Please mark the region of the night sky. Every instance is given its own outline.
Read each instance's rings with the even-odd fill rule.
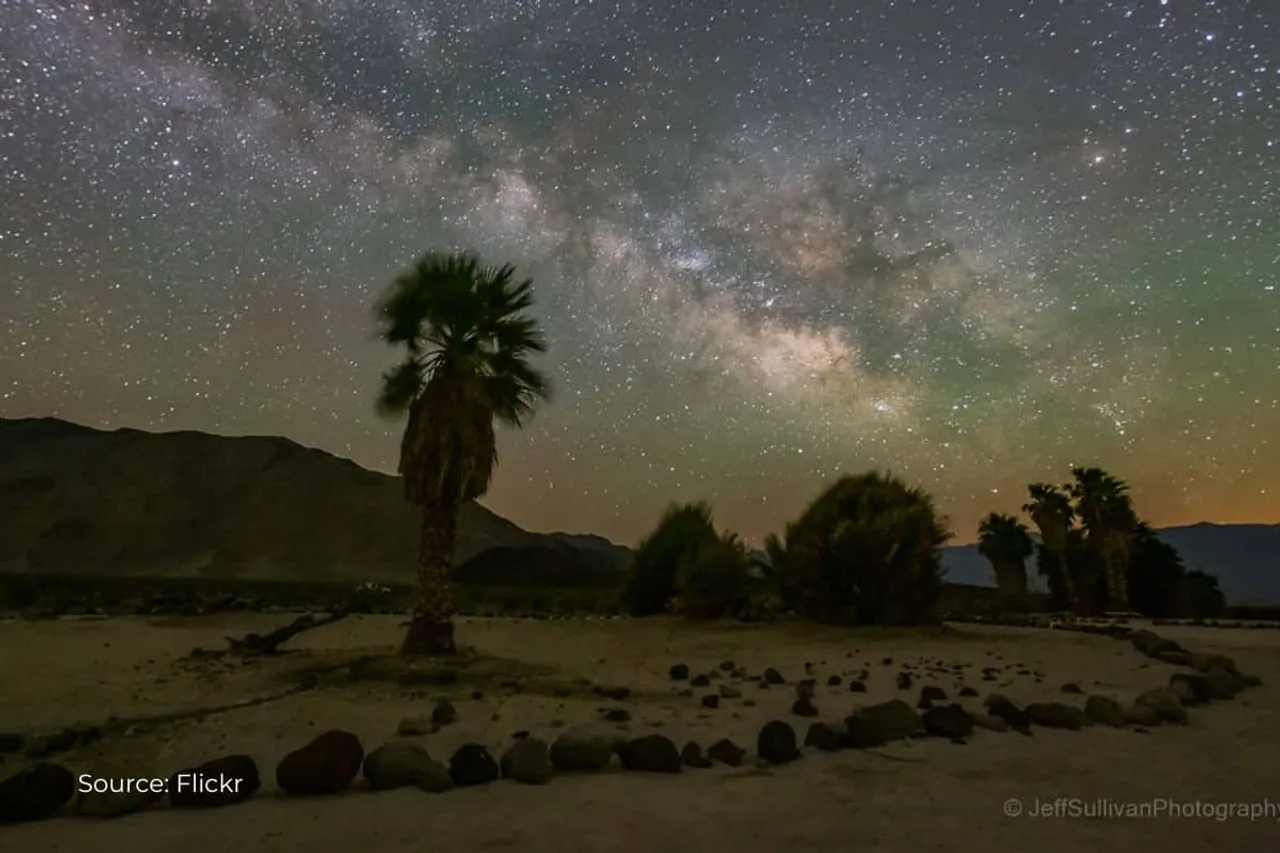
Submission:
[[[0,413],[9,417],[53,415],[95,426],[281,435],[393,471],[400,427],[373,414],[380,374],[397,356],[373,339],[372,303],[394,276],[424,250],[472,248],[533,278],[556,395],[523,432],[500,437],[501,467],[486,504],[526,528],[596,532],[632,544],[670,500],[712,500],[718,522],[754,540],[779,529],[835,475],[886,468],[932,491],[963,542],[986,511],[1017,509],[1031,480],[1066,481],[1071,464],[1099,464],[1131,482],[1140,513],[1156,523],[1280,521],[1280,7],[1268,0],[730,2],[719,0],[127,0],[76,3],[0,0]]]

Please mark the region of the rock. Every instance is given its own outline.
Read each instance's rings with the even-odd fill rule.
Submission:
[[[916,705],[917,710],[927,710],[933,707],[934,703],[930,700],[925,698],[921,698]]]
[[[1077,683],[1069,682],[1062,685],[1061,690],[1062,692],[1072,694],[1081,694],[1083,691]]]
[[[1003,719],[993,715],[970,711],[969,715],[972,722],[975,727],[997,732],[1007,732],[1011,726]]]
[[[149,786],[141,789],[135,788],[128,790],[94,790],[81,793],[77,799],[76,814],[89,817],[112,818],[145,810],[163,798],[165,793],[163,789],[152,791]],[[126,780],[110,780],[114,782]]]
[[[675,664],[670,667],[669,672],[669,678],[672,680],[681,681],[689,679],[689,668],[687,664]]]
[[[851,680],[849,683],[849,688],[850,692],[859,693],[865,693],[867,688],[865,683],[860,680]]]
[[[1162,720],[1158,709],[1150,705],[1141,705],[1135,704],[1122,707],[1121,714],[1123,719],[1126,724],[1142,726],[1155,726],[1160,724]]]
[[[1185,709],[1175,693],[1168,688],[1156,688],[1144,692],[1136,698],[1135,705],[1149,707],[1155,710],[1160,720],[1165,722],[1180,723],[1188,723],[1188,717]]]
[[[620,708],[613,708],[605,711],[604,716],[605,721],[613,723],[627,722],[631,720],[631,715],[626,709]]]
[[[1073,730],[1078,730],[1082,728],[1084,723],[1084,714],[1080,709],[1063,703],[1048,702],[1046,703],[1032,703],[1026,707],[1025,712],[1033,724],[1043,727]]]
[[[614,752],[613,745],[605,738],[570,729],[562,733],[551,745],[549,754],[552,764],[558,771],[590,771],[602,769],[610,763]]]
[[[897,687],[901,690],[910,690],[913,684],[911,674],[904,672],[897,674],[896,681]]]
[[[740,767],[746,755],[746,751],[728,738],[717,740],[707,751],[707,758],[711,761],[717,762],[732,767]]]
[[[840,686],[844,680],[838,675],[830,675],[827,680],[827,685],[834,687]]]
[[[1235,670],[1235,663],[1221,654],[1188,654],[1186,665],[1195,670],[1202,673],[1214,668],[1225,668],[1229,671]]]
[[[920,699],[923,703],[925,701],[932,702],[945,702],[947,698],[945,691],[941,688],[935,685],[927,685],[921,688]]]
[[[719,695],[713,694],[707,694],[702,697],[701,704],[705,707],[711,709],[717,709],[719,706],[720,699]]]
[[[0,733],[0,755],[14,753],[21,751],[25,745],[25,737],[19,734],[11,733]]]
[[[779,685],[785,683],[785,680],[778,670],[773,668],[766,668],[763,673],[763,683],[774,685]]]
[[[792,761],[799,757],[795,731],[790,725],[783,721],[775,720],[765,724],[758,735],[757,752],[761,759],[773,765],[781,765]]]
[[[680,773],[682,768],[680,754],[675,745],[669,738],[659,734],[652,734],[628,741],[620,746],[618,750],[619,759],[624,769],[647,772]]]
[[[386,790],[417,785],[421,776],[428,771],[433,760],[425,748],[415,741],[398,740],[386,743],[368,754],[363,761],[362,774],[373,790]]]
[[[975,688],[968,686],[963,686],[960,690],[958,695],[963,698],[971,697],[975,697],[979,695],[977,690]]]
[[[848,742],[855,748],[866,748],[880,746],[891,741],[925,735],[926,731],[918,714],[906,703],[901,700],[892,700],[858,709],[845,720]]]
[[[816,694],[816,679],[808,678],[797,682],[795,689],[795,694],[797,699],[805,699],[809,700],[813,699]]]
[[[1237,674],[1233,674],[1221,667],[1209,667],[1201,676],[1211,698],[1220,700],[1231,699],[1246,686],[1243,680]]]
[[[703,674],[695,676],[689,682],[692,687],[706,687],[710,685],[710,681],[709,677]]]
[[[431,715],[432,722],[438,727],[442,727],[450,724],[456,721],[458,716],[457,712],[452,703],[446,700],[442,700],[434,708]]]
[[[547,744],[538,738],[526,738],[517,741],[508,747],[501,756],[500,767],[502,777],[526,784],[545,784],[553,777],[554,771]]]
[[[731,672],[737,668],[735,663],[731,660],[721,661],[719,665],[719,670],[726,672]]]
[[[741,697],[741,690],[728,684],[721,684],[719,688],[719,694],[722,698],[729,699],[737,699]]]
[[[805,717],[812,717],[817,716],[818,711],[809,698],[798,698],[793,702],[792,709],[792,713],[798,716]]]
[[[194,767],[179,771],[170,777],[168,789],[170,805],[176,808],[207,808],[231,805],[251,798],[260,788],[260,778],[257,765],[249,755],[237,754],[218,758]]]
[[[404,737],[428,735],[438,731],[439,727],[426,717],[414,717],[402,719],[398,726],[397,731],[399,735]]]
[[[811,746],[825,752],[834,752],[840,750],[843,745],[839,732],[826,723],[820,722],[815,722],[810,724],[803,744],[807,747]]]
[[[465,743],[454,752],[449,763],[449,774],[456,786],[474,786],[486,784],[499,778],[499,766],[486,747],[477,743]]]
[[[1208,680],[1203,675],[1186,673],[1176,673],[1170,676],[1169,687],[1179,699],[1182,705],[1188,707],[1208,703],[1213,697],[1213,693]]]
[[[290,795],[320,795],[337,793],[346,789],[360,772],[364,756],[363,749],[356,735],[340,730],[331,730],[317,737],[307,745],[286,755],[276,768],[276,784]]]
[[[1126,723],[1123,713],[1123,707],[1118,701],[1111,697],[1095,694],[1087,697],[1084,711],[1085,717],[1088,721],[1111,727],[1119,728],[1124,727]]]
[[[1012,701],[999,694],[990,694],[983,703],[988,713],[1004,720],[1013,730],[1029,734],[1031,722],[1030,717]]]
[[[698,743],[691,741],[684,745],[681,751],[680,756],[682,763],[686,766],[693,768],[702,769],[709,768],[712,764],[712,760],[704,755],[700,746]]]
[[[0,782],[0,824],[39,820],[53,816],[70,800],[75,792],[75,781],[71,771],[57,764],[41,762],[34,765]]]
[[[931,708],[922,715],[922,722],[927,733],[936,737],[955,738],[968,738],[972,733],[974,724],[965,708],[957,703],[953,703],[948,705]]]

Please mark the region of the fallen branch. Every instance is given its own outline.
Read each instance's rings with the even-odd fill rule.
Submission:
[[[243,655],[269,655],[277,653],[280,645],[302,632],[327,625],[345,618],[348,614],[342,610],[317,617],[315,614],[305,614],[297,618],[292,622],[265,635],[250,633],[239,639],[227,637],[231,652]]]

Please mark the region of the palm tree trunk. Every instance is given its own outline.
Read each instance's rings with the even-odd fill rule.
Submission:
[[[456,508],[427,506],[423,508],[419,544],[418,589],[408,631],[401,650],[404,655],[450,654],[456,651],[453,620],[454,608],[451,585],[452,557],[456,536],[457,514]]]
[[[1057,551],[1055,555],[1059,566],[1060,580],[1067,603],[1068,611],[1073,613],[1078,610],[1079,603],[1076,597],[1075,583],[1066,557],[1065,548]]]
[[[1108,585],[1111,610],[1121,612],[1129,612],[1130,608],[1128,597],[1128,577],[1122,560],[1116,559],[1117,555],[1113,554],[1107,560]]]

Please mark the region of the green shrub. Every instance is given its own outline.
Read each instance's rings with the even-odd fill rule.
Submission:
[[[750,579],[747,549],[735,534],[728,533],[683,560],[677,568],[676,585],[680,612],[694,618],[711,619],[740,615],[747,607],[750,591]]]
[[[621,598],[622,608],[633,617],[663,613],[676,593],[676,573],[682,562],[697,555],[701,550],[720,542],[711,520],[711,509],[705,502],[670,507],[664,513],[655,529],[638,545]]]

